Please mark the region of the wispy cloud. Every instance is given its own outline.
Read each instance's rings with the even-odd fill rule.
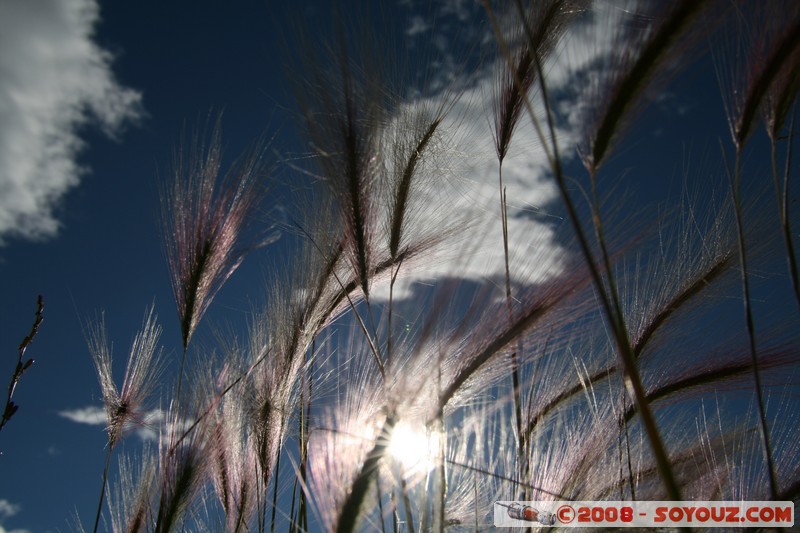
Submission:
[[[0,244],[8,237],[42,239],[56,235],[60,226],[54,211],[63,195],[78,184],[85,169],[78,164],[77,157],[85,144],[77,133],[83,125],[95,123],[112,136],[127,122],[141,116],[141,94],[117,83],[111,70],[112,56],[93,41],[94,28],[100,18],[97,0],[4,0],[0,5],[0,147]]]
[[[442,13],[455,15],[458,19],[458,20],[463,22],[469,20],[471,11],[479,2],[472,2],[468,0],[444,0],[440,2],[442,11]]]
[[[11,503],[11,502],[5,499],[0,499],[0,518],[7,518],[16,515],[21,509],[20,505]]]
[[[428,22],[424,18],[420,16],[415,16],[411,18],[409,27],[406,30],[406,34],[409,36],[414,36],[418,34],[423,33],[429,30],[430,26]]]
[[[61,453],[60,449],[53,445],[49,446],[46,452],[48,456],[52,457],[56,457],[61,455]]]
[[[142,441],[157,441],[160,433],[170,432],[174,427],[172,423],[168,421],[167,413],[161,409],[153,409],[140,416],[137,420],[127,424],[122,433],[134,432]],[[59,411],[58,415],[73,422],[87,425],[108,426],[106,410],[100,406],[87,406],[81,408]],[[186,429],[192,422],[185,420],[179,423],[179,428]]]
[[[77,423],[92,425],[107,425],[107,419],[105,410],[99,406],[88,406],[88,407],[59,411],[58,415]]]
[[[5,499],[0,499],[0,533],[31,533],[25,529],[19,529],[7,530],[1,523],[6,519],[16,515],[21,511],[21,507],[19,504],[15,504]]]

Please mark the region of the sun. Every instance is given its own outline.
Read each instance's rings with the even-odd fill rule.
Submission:
[[[412,475],[430,472],[436,465],[436,460],[440,453],[441,435],[438,431],[428,430],[421,424],[414,424],[401,421],[393,428],[388,448],[390,455],[401,465],[404,475]]]

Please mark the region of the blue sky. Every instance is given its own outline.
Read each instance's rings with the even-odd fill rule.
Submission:
[[[158,180],[167,178],[183,131],[205,121],[209,111],[223,111],[222,132],[226,156],[235,157],[259,136],[276,137],[270,149],[284,183],[291,182],[291,170],[277,162],[286,154],[305,153],[297,138],[291,91],[286,79],[286,43],[293,43],[290,21],[300,21],[311,31],[329,27],[329,18],[317,2],[299,2],[291,10],[275,0],[242,0],[233,4],[189,0],[128,2],[85,0],[10,0],[0,5],[0,296],[0,384],[4,389],[20,342],[32,323],[38,293],[45,297],[44,324],[27,354],[37,361],[20,382],[14,398],[21,409],[0,434],[0,532],[67,531],[74,511],[89,525],[99,492],[105,434],[86,414],[101,405],[95,371],[85,343],[82,323],[104,312],[122,376],[124,356],[146,307],[153,302],[164,329],[165,351],[177,362],[181,337],[162,250],[158,216]],[[655,105],[644,112],[608,169],[624,171],[628,160],[649,161],[654,172],[637,191],[640,206],[680,189],[685,162],[717,158],[719,136],[725,135],[723,110],[709,62],[691,66],[673,86],[654,97]],[[445,52],[445,59],[431,68],[443,81],[456,74],[459,47],[487,38],[478,29],[479,7],[470,1],[434,2],[436,22],[406,1],[386,15],[398,24],[397,37],[407,39],[409,61],[418,61],[431,48]],[[513,212],[511,236],[537,234],[537,245],[557,249],[561,244],[546,228],[563,220],[548,207],[557,198],[534,142],[521,142],[506,166]],[[266,271],[282,254],[281,243],[251,256],[221,292],[205,322],[242,319],[264,297],[260,285]],[[455,205],[474,217],[495,216],[495,161],[490,157],[455,157],[452,186],[462,187]],[[489,122],[478,105],[488,90],[480,77],[470,82],[455,107],[464,153],[492,156],[483,131]],[[496,278],[503,249],[484,250],[482,242],[496,240],[497,224],[473,243],[480,258],[464,263],[449,255],[413,280],[449,276],[471,279]],[[554,85],[565,94],[563,139],[567,147],[575,138],[568,95],[580,96],[582,80],[552,64]],[[574,68],[600,56],[609,43],[584,41],[579,34],[565,53]],[[561,270],[557,259],[525,272],[529,279],[541,279]],[[292,209],[286,185],[276,186],[273,208]],[[135,448],[142,439],[133,434],[126,445]],[[487,184],[471,178],[484,174],[493,177]],[[533,138],[529,125],[519,137]],[[676,138],[674,131],[691,131]]]
[[[77,424],[58,414],[63,411],[101,405],[96,377],[83,337],[81,322],[104,311],[119,365],[130,342],[146,306],[155,302],[166,329],[175,334],[164,337],[168,350],[176,350],[180,340],[161,244],[158,221],[157,178],[169,176],[172,154],[184,129],[203,120],[210,109],[225,110],[224,139],[232,157],[255,136],[273,131],[280,120],[274,109],[289,96],[282,83],[281,58],[278,52],[280,7],[259,1],[242,1],[234,9],[215,2],[107,2],[55,0],[5,3],[0,9],[0,35],[7,36],[16,25],[21,43],[2,43],[4,63],[24,69],[17,61],[29,49],[30,82],[20,88],[45,100],[48,96],[73,114],[55,127],[52,140],[28,139],[25,148],[32,159],[55,141],[70,147],[53,167],[70,163],[76,171],[50,174],[54,187],[40,193],[51,200],[25,216],[42,223],[26,230],[12,224],[3,227],[0,260],[2,305],[0,327],[4,356],[0,365],[4,392],[13,367],[17,346],[31,326],[37,293],[45,298],[45,322],[28,355],[37,361],[20,383],[14,398],[21,409],[0,434],[0,530],[67,531],[75,509],[89,525],[99,490],[104,442],[102,426]],[[21,186],[33,189],[46,178],[35,173],[19,176],[21,162],[4,156],[3,180],[26,179]],[[116,117],[93,107],[98,95],[107,100],[123,99],[131,103]],[[224,304],[240,313],[249,310],[247,288],[240,286]],[[36,47],[52,46],[53,62],[35,56]],[[55,111],[40,116],[43,124],[57,120]],[[243,273],[259,277],[259,270],[245,265]],[[16,135],[4,119],[3,137]],[[102,131],[103,124],[115,130],[112,139]],[[92,75],[79,74],[81,68],[94,71]]]

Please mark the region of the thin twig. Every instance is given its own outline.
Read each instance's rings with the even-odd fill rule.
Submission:
[[[28,347],[34,339],[43,320],[43,297],[39,295],[37,301],[37,309],[34,322],[29,333],[20,344],[18,348],[18,360],[7,389],[7,396],[5,405],[0,423],[0,431],[16,412],[19,406],[12,401],[16,387],[21,377],[34,362],[34,359],[27,359],[23,364],[23,358]]]

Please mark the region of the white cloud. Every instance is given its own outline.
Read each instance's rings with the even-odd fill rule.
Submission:
[[[406,35],[410,36],[414,36],[418,34],[426,32],[430,29],[430,25],[423,17],[419,16],[413,16],[410,22],[410,26],[406,30]]]
[[[77,423],[92,425],[107,425],[106,411],[101,407],[93,406],[86,407],[69,410],[59,411],[58,415]]]
[[[166,411],[159,409],[151,409],[143,414],[135,423],[131,421],[126,427],[124,433],[134,432],[142,441],[157,441],[160,434],[165,434],[175,429],[175,424],[168,420]],[[87,406],[81,408],[59,411],[58,415],[77,423],[92,425],[106,426],[108,422],[104,408],[97,406]],[[181,431],[188,429],[193,421],[187,419],[179,422],[176,428]]]
[[[440,129],[457,133],[452,153],[445,158],[446,173],[450,178],[424,191],[425,197],[419,200],[417,225],[424,228],[441,227],[449,221],[470,221],[469,232],[462,232],[459,243],[438,261],[428,261],[421,270],[411,271],[394,286],[395,298],[408,297],[412,283],[444,277],[478,280],[489,278],[501,284],[504,277],[504,258],[497,159],[494,146],[491,110],[487,105],[495,91],[495,69],[489,67],[462,92]],[[507,195],[510,273],[513,283],[528,284],[540,282],[560,273],[564,268],[567,251],[560,245],[548,207],[560,204],[560,197],[550,174],[550,166],[530,117],[524,112],[503,165],[503,180]],[[549,92],[560,97],[554,104],[563,120],[556,126],[560,155],[564,161],[575,157],[585,128],[584,120],[590,88],[579,87],[578,80],[596,75],[613,46],[614,27],[622,17],[616,12],[609,14],[601,12],[569,30],[544,67]],[[545,113],[539,97],[532,99],[540,123],[545,124]],[[463,3],[446,1],[441,12],[464,10]],[[375,287],[375,297],[388,296],[388,287]],[[427,103],[429,108],[438,108],[438,96]]]
[[[467,0],[443,0],[441,3],[442,9],[442,13],[455,15],[462,23],[469,19],[471,9],[474,9],[477,4],[476,2],[470,2]]]
[[[131,425],[130,429],[133,429],[138,437],[144,441],[157,441],[160,435],[167,435],[174,432],[180,434],[190,429],[195,421],[195,419],[186,418],[180,420],[176,423],[168,418],[168,413],[161,409],[153,409],[146,413],[140,423],[135,426]]]
[[[159,433],[169,427],[166,422],[166,413],[160,409],[155,409],[148,412],[144,417],[142,424],[138,425],[135,430],[138,437],[143,441],[155,441],[158,439]]]
[[[20,512],[21,508],[20,504],[14,504],[5,499],[0,499],[0,533],[30,533],[29,530],[23,529],[19,529],[7,530],[1,523],[6,519],[16,515]]]
[[[21,507],[20,505],[11,503],[11,502],[5,499],[0,499],[0,518],[7,518],[16,515],[20,511]]]
[[[487,77],[461,95],[441,127],[445,131],[456,136],[454,144],[447,147],[437,172],[436,182],[419,190],[418,205],[412,208],[417,218],[413,225],[426,233],[432,228],[455,226],[462,228],[454,237],[453,245],[445,245],[441,256],[425,262],[424,268],[403,270],[393,291],[396,298],[408,297],[411,283],[445,277],[472,280],[490,278],[501,280],[504,275],[504,255],[500,209],[498,169],[489,119],[485,105],[485,96],[491,93],[492,79]],[[538,143],[532,142],[536,136],[527,120],[523,120],[503,166],[503,177],[508,199],[508,230],[512,280],[524,283],[540,281],[561,272],[563,254],[553,229],[543,222],[544,216],[540,209],[557,198],[557,191],[547,175],[547,161]],[[375,297],[387,296],[376,286]]]
[[[39,239],[55,236],[60,226],[54,211],[63,195],[78,184],[84,170],[77,162],[77,156],[85,145],[77,133],[81,126],[95,122],[110,136],[126,122],[139,116],[141,95],[137,92],[119,85],[111,72],[111,55],[93,43],[93,29],[99,19],[98,0],[4,0],[0,5],[0,245],[4,237]]]

